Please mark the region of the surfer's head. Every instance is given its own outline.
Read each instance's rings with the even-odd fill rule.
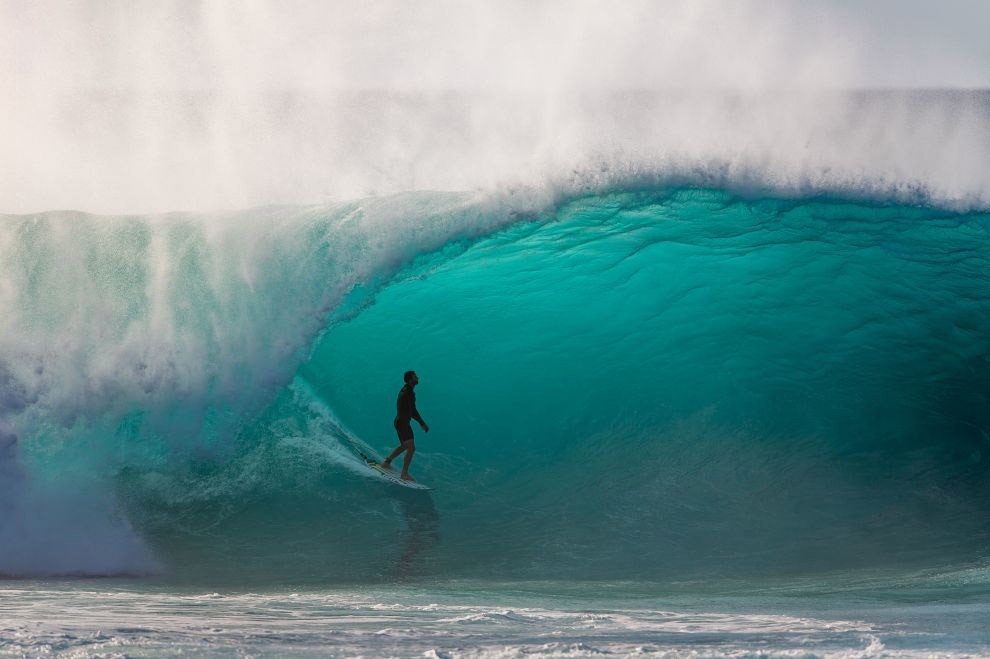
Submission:
[[[405,372],[403,378],[406,384],[414,385],[418,384],[418,377],[415,371],[410,370]]]

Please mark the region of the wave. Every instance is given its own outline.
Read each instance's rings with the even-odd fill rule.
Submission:
[[[164,572],[174,579],[354,580],[390,578],[683,578],[687,575],[793,574],[879,565],[927,567],[984,560],[989,536],[986,473],[990,435],[987,318],[990,294],[985,246],[990,214],[843,196],[778,198],[637,180],[567,193],[508,189],[497,195],[422,192],[337,205],[271,207],[213,216],[104,217],[65,212],[5,217],[0,225],[0,299],[10,312],[0,322],[0,378],[6,503],[0,511],[0,573],[15,574]],[[361,440],[383,452],[394,442],[390,425],[398,377],[409,367],[420,373],[420,407],[433,429],[419,441],[414,472],[435,494],[397,492],[363,475],[347,445]]]

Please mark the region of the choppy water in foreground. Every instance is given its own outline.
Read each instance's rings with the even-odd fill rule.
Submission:
[[[657,586],[623,583],[531,583],[501,584],[461,582],[438,585],[256,592],[189,590],[161,584],[87,580],[63,582],[5,582],[0,589],[0,656],[331,656],[519,657],[532,655],[577,657],[609,655],[690,657],[721,656],[879,657],[893,654],[909,656],[969,656],[990,654],[990,600],[985,586],[960,599],[960,584],[954,584],[953,604],[939,602],[939,584],[924,592],[877,590],[875,586],[837,588],[811,583],[769,586],[760,594],[671,592],[656,596]]]

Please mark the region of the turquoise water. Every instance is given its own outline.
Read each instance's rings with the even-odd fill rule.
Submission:
[[[74,213],[4,216],[0,228],[0,420],[0,573],[7,576],[2,652],[88,647],[87,652],[156,653],[168,648],[202,652],[388,654],[656,653],[865,655],[883,651],[985,653],[990,492],[986,477],[990,444],[990,261],[986,248],[990,214],[857,198],[767,198],[705,187],[645,187],[601,189],[555,198],[515,191],[497,195],[423,192],[329,206],[273,207],[216,216],[102,217]],[[351,447],[361,441],[383,454],[393,446],[394,400],[406,368],[419,372],[418,402],[432,432],[418,432],[414,476],[435,488],[426,494],[388,486],[363,471]],[[76,618],[62,614],[76,600],[104,602]],[[48,581],[65,576],[125,579]]]
[[[983,557],[987,542],[988,342],[983,320],[990,309],[985,215],[956,216],[918,208],[879,207],[836,201],[742,201],[712,190],[616,193],[576,200],[556,209],[550,222],[521,223],[474,244],[462,254],[424,262],[378,295],[373,306],[323,335],[299,373],[348,427],[364,439],[385,435],[396,363],[421,371],[420,403],[436,430],[424,439],[419,475],[438,488],[435,498],[445,520],[444,568],[473,575],[494,569],[514,577],[665,577],[694,569],[729,574],[791,571]]]

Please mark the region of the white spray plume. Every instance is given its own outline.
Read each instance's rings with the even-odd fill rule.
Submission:
[[[843,4],[696,0],[608,2],[306,2],[31,2],[12,0],[0,6],[0,212],[29,212],[66,208],[106,213],[222,209],[274,202],[305,203],[416,189],[473,189],[507,185],[537,186],[566,179],[574,170],[675,176],[684,171],[716,171],[787,188],[866,188],[866,193],[923,189],[938,200],[981,204],[987,200],[988,121],[985,100],[899,96],[865,99],[844,91],[884,77],[866,78],[869,33]],[[946,61],[960,69],[958,53]]]

